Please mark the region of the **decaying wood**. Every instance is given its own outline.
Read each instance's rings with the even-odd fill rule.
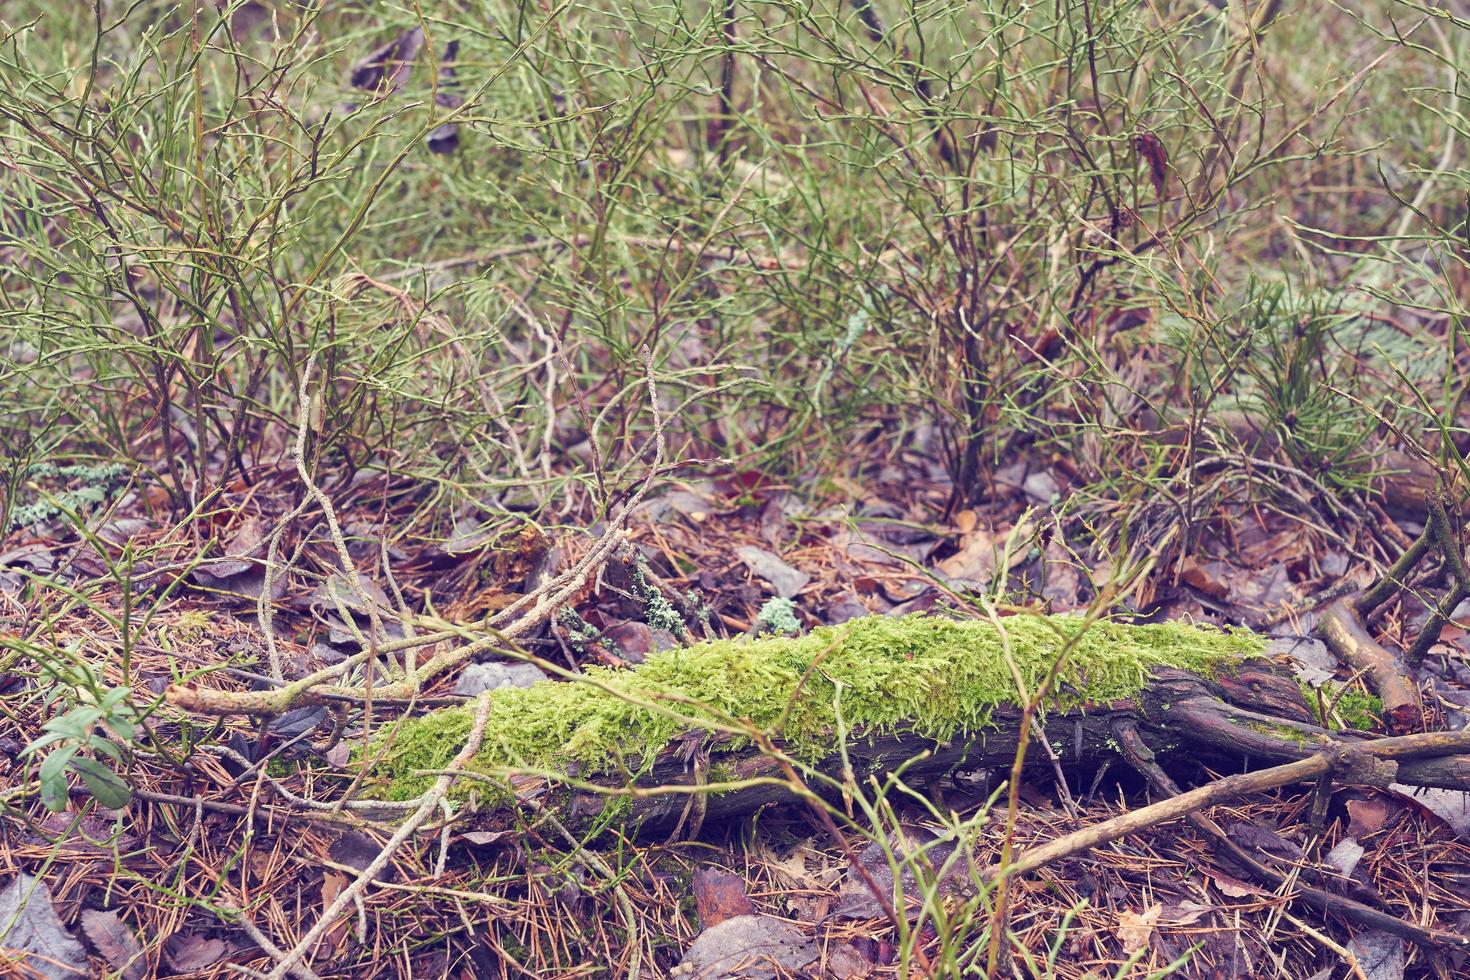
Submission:
[[[1048,715],[1043,725],[1046,739],[1063,767],[1081,771],[1120,757],[1115,727],[1124,720],[1135,727],[1142,744],[1162,760],[1195,759],[1226,768],[1252,768],[1310,758],[1327,746],[1375,744],[1357,733],[1330,733],[1314,725],[1297,682],[1286,669],[1266,660],[1249,660],[1234,674],[1214,679],[1174,668],[1156,671],[1138,699]],[[691,795],[699,797],[698,819],[706,823],[741,816],[770,805],[796,799],[779,761],[746,744],[736,747],[734,739],[694,733],[673,743],[630,788],[619,775],[583,772],[574,786],[543,779],[516,779],[517,795],[557,814],[568,826],[588,831],[602,821],[610,799],[626,799],[621,816],[633,832],[662,833],[691,821]],[[907,784],[923,786],[928,778],[958,771],[1008,770],[1017,750],[1019,709],[995,712],[990,730],[941,743],[903,732],[870,735],[855,731],[848,740],[846,757],[858,786],[868,785],[867,777],[901,770]],[[1395,780],[1404,784],[1470,789],[1470,749],[1446,743],[1437,753],[1400,762]],[[844,759],[836,752],[812,765],[816,774],[841,782]],[[835,799],[842,794],[818,778],[808,778],[807,787]],[[1027,767],[1052,768],[1046,753],[1036,748],[1028,754]],[[513,820],[513,814],[489,812],[478,818],[492,824]],[[702,792],[700,788],[713,782],[730,787],[719,792]]]
[[[1345,600],[1339,599],[1328,606],[1318,623],[1318,630],[1324,641],[1343,663],[1362,673],[1369,686],[1382,702],[1383,714],[1389,730],[1400,734],[1419,730],[1422,726],[1422,710],[1418,687],[1413,681],[1403,660],[1379,644],[1366,630],[1355,607]]]

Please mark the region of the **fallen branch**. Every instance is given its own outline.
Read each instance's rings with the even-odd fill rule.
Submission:
[[[1409,922],[1351,898],[1296,881],[1261,862],[1232,840],[1219,824],[1202,812],[1204,808],[1232,797],[1304,780],[1314,769],[1319,776],[1342,771],[1349,775],[1362,771],[1361,762],[1342,752],[1385,755],[1403,747],[1404,739],[1388,739],[1358,747],[1335,746],[1305,760],[1272,769],[1230,777],[1189,792],[1181,792],[1139,738],[1136,728],[1126,723],[1119,726],[1119,745],[1126,759],[1158,790],[1171,798],[1126,815],[1132,833],[1182,814],[1208,836],[1215,847],[1258,879],[1274,887],[1291,886],[1290,898],[1324,912],[1332,912],[1366,928],[1377,928],[1425,947],[1470,949],[1470,938]],[[1028,871],[1060,858],[1067,837],[1022,855]],[[1446,746],[1434,736],[1416,735],[1407,750],[1440,751]],[[1105,829],[1116,820],[1085,829],[1098,844],[1117,828]],[[1453,733],[1457,742],[1470,746],[1465,732]],[[1009,873],[1024,873],[1019,862]]]
[[[429,818],[445,798],[454,782],[456,775],[478,752],[489,720],[489,698],[483,693],[477,701],[473,726],[468,737],[450,764],[449,771],[439,776],[417,810],[398,829],[377,855],[347,887],[342,890],[323,912],[316,923],[291,950],[278,958],[277,966],[267,975],[270,980],[278,980],[294,972],[297,964],[336,921],[339,916],[383,870],[396,852]]]
[[[1318,631],[1325,643],[1344,664],[1363,674],[1370,688],[1381,700],[1386,724],[1392,733],[1408,733],[1422,728],[1422,709],[1418,687],[1413,681],[1403,660],[1379,644],[1367,631],[1356,608],[1346,600],[1340,599],[1330,604],[1319,620]]]
[[[913,782],[959,769],[1010,769],[1018,748],[1022,717],[1006,667],[997,654],[998,629],[1007,630],[1030,685],[1051,662],[1070,621],[1018,616],[993,624],[912,617],[859,620],[804,637],[709,644],[658,654],[634,670],[591,669],[573,681],[495,692],[493,731],[500,733],[468,767],[464,777],[493,788],[481,820],[494,825],[529,798],[573,828],[591,830],[613,815],[634,830],[662,831],[686,821],[696,796],[700,821],[720,820],[813,793],[837,799],[852,780],[899,770]],[[1253,653],[1259,639],[1177,626],[1135,627],[1098,623],[1063,670],[1042,722],[1042,734],[1062,767],[1089,768],[1118,757],[1116,723],[1132,722],[1150,751],[1238,765],[1243,761],[1288,763],[1326,751],[1325,746],[1394,748],[1354,733],[1330,733],[1313,724],[1298,684],[1288,671]],[[390,797],[413,797],[426,775],[441,770],[442,745],[458,744],[468,720],[462,709],[447,709],[394,725],[394,749],[375,770]],[[1453,741],[1437,744],[1438,754],[1401,763],[1398,780],[1413,785],[1470,788],[1470,756]],[[1112,657],[1114,670],[1138,671],[1131,687],[1109,687],[1099,657]],[[795,792],[785,768],[795,764],[807,785]],[[1153,663],[1129,662],[1139,651],[1151,652]],[[1036,752],[1032,765],[1049,767],[1052,760]],[[832,733],[850,732],[843,745]],[[833,714],[840,699],[843,724]]]

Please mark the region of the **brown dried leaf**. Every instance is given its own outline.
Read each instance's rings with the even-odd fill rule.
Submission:
[[[1224,895],[1231,898],[1243,898],[1249,896],[1260,896],[1272,894],[1268,890],[1220,873],[1214,873],[1211,877],[1217,889]]]
[[[1141,913],[1123,911],[1119,915],[1116,933],[1125,953],[1130,954],[1146,947],[1163,910],[1162,904],[1157,903]]]
[[[99,953],[113,969],[118,971],[123,980],[139,980],[148,975],[142,947],[132,932],[115,911],[89,910],[82,911],[81,926],[84,933]]]
[[[982,583],[988,582],[997,568],[997,551],[994,538],[987,529],[977,527],[964,536],[960,551],[936,563],[936,568],[949,578]]]
[[[1168,170],[1167,153],[1158,137],[1147,131],[1142,131],[1134,137],[1134,148],[1146,161],[1149,167],[1150,179],[1157,195],[1163,196]]]
[[[179,933],[169,938],[165,946],[165,956],[170,966],[179,973],[191,973],[201,971],[219,961],[229,949],[222,940],[204,937],[194,933]]]
[[[1225,600],[1229,594],[1229,587],[1224,579],[1229,567],[1222,562],[1216,561],[1199,562],[1194,556],[1184,556],[1180,568],[1180,578],[1186,584],[1204,594],[1218,600]]]
[[[1349,800],[1346,804],[1349,816],[1348,834],[1359,839],[1380,831],[1395,808],[1387,801],[1379,797],[1365,800]]]
[[[706,930],[720,923],[738,916],[755,914],[756,908],[747,895],[745,883],[741,877],[712,867],[698,869],[693,878],[691,888],[695,899],[697,915],[702,928]]]

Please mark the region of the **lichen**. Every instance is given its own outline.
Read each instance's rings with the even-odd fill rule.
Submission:
[[[758,612],[756,624],[760,631],[777,634],[800,634],[801,626],[795,614],[796,606],[792,599],[777,596],[768,600]]]
[[[645,559],[640,553],[630,567],[634,588],[644,605],[645,613],[645,621],[650,628],[666,630],[678,636],[687,634],[687,626],[682,617],[657,586],[648,579],[644,567]]]
[[[50,462],[41,462],[30,465],[26,471],[27,478],[36,482],[64,482],[73,486],[66,489],[56,489],[47,494],[37,494],[32,502],[15,507],[10,515],[9,526],[11,530],[45,523],[61,515],[63,510],[84,515],[101,507],[121,486],[129,473],[127,467],[118,463],[56,465]]]
[[[599,642],[602,637],[601,631],[591,625],[572,607],[564,607],[557,615],[558,622],[566,632],[568,645],[578,654],[585,653],[587,644]]]
[[[743,719],[778,736],[787,750],[803,758],[819,758],[833,749],[837,702],[849,729],[874,734],[903,730],[939,741],[985,729],[995,708],[1021,702],[998,628],[990,623],[909,616],[862,618],[795,637],[720,640],[657,653],[633,669],[587,668],[587,682],[551,682],[494,691],[483,747],[467,769],[495,776],[520,767],[580,774],[635,772],[677,737],[692,729],[713,730],[720,715]],[[1247,632],[1214,630],[1180,624],[1132,625],[1096,622],[1075,641],[1058,673],[1051,706],[1064,710],[1136,697],[1155,667],[1171,666],[1210,675],[1264,649],[1264,640]],[[394,798],[410,798],[428,787],[423,771],[442,769],[463,745],[472,723],[472,707],[457,706],[402,721],[391,730],[392,748],[374,769],[381,791]],[[1002,621],[1014,666],[1030,691],[1047,675],[1067,639],[1083,628],[1081,618],[1017,616]]]

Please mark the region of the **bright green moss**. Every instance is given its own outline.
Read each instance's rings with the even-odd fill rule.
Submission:
[[[1378,727],[1383,710],[1381,698],[1354,689],[1340,696],[1336,704],[1336,711],[1350,729],[1358,731],[1371,731]]]
[[[839,685],[843,718],[852,729],[881,732],[902,728],[939,740],[985,728],[993,709],[1021,701],[1003,654],[1001,634],[991,623],[912,616],[862,618],[797,637],[721,640],[655,654],[633,669],[588,668],[587,675],[599,684],[552,682],[494,691],[484,747],[469,768],[490,773],[520,767],[589,773],[633,769],[691,726],[644,705],[659,701],[700,724],[712,722],[716,715],[688,704],[691,700],[769,730],[792,705],[780,736],[790,751],[814,759],[831,750]],[[1098,622],[1076,642],[1060,672],[1051,705],[1062,709],[1131,698],[1139,692],[1155,667],[1170,666],[1207,674],[1265,647],[1259,636],[1173,624],[1134,626]],[[423,791],[429,781],[413,772],[443,768],[461,747],[471,727],[472,707],[439,710],[398,724],[390,756],[376,768],[394,798],[407,798]],[[1003,620],[1014,661],[1030,691],[1048,673],[1066,639],[1082,627],[1078,617],[1015,617]],[[794,699],[800,680],[820,660]]]
[[[1305,682],[1299,682],[1305,700],[1319,725],[1335,730],[1343,727],[1357,731],[1373,731],[1379,724],[1382,713],[1381,698],[1354,688],[1344,691],[1342,684],[1329,680],[1323,686],[1320,700],[1318,690]],[[1331,706],[1330,717],[1324,720],[1320,716],[1323,702]]]

